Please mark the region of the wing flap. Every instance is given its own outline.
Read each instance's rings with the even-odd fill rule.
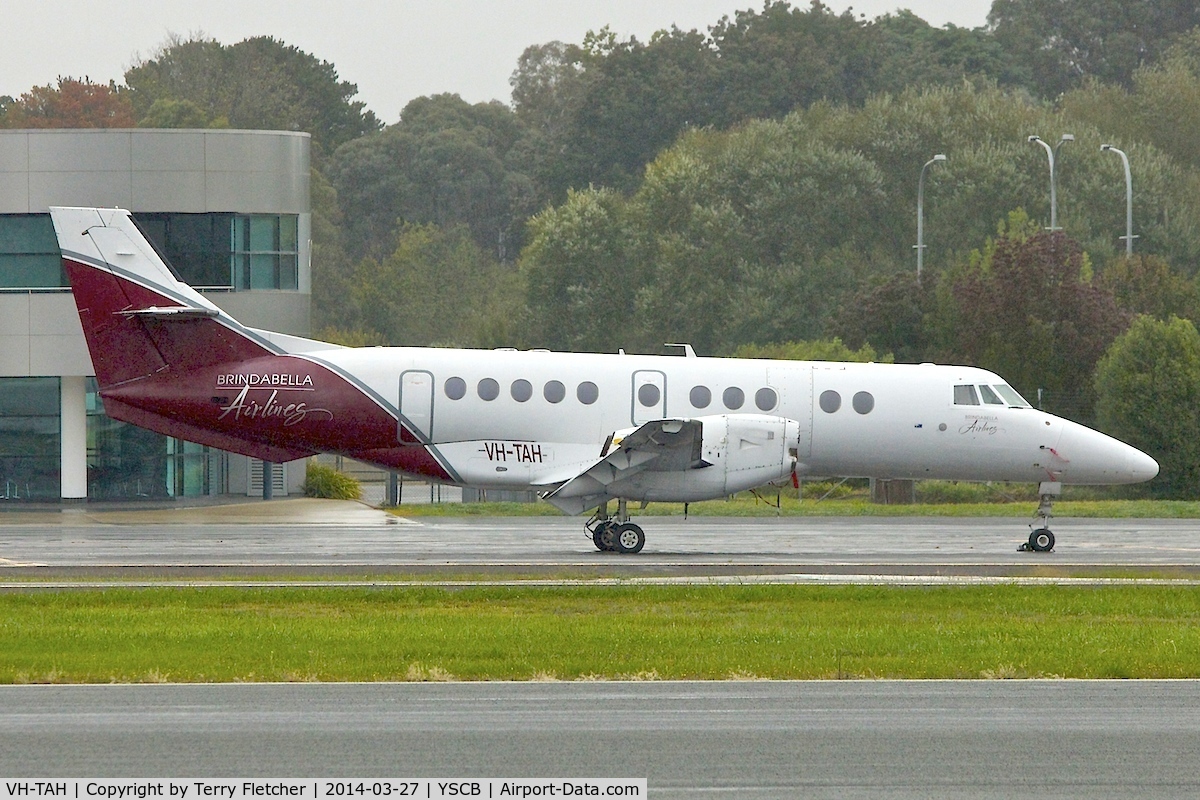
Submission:
[[[702,468],[709,465],[701,459],[703,439],[703,424],[700,420],[682,419],[649,421],[624,437],[613,437],[610,450],[589,467],[554,490],[543,495],[544,499],[567,513],[578,514],[611,498],[608,487],[615,482],[626,479],[642,471],[666,471]]]

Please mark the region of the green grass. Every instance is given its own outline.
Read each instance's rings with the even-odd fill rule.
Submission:
[[[1036,499],[1005,502],[919,503],[908,505],[880,505],[858,497],[817,501],[811,499],[797,500],[793,491],[779,498],[780,506],[776,507],[776,495],[741,493],[733,498],[691,503],[687,513],[696,516],[752,517],[794,516],[799,517],[915,517],[1032,517],[1037,506]],[[1055,517],[1200,519],[1200,501],[1126,500],[1061,500],[1054,503]],[[561,516],[561,512],[544,502],[530,503],[481,503],[447,503],[428,505],[405,505],[387,510],[400,516]],[[644,510],[631,504],[631,516],[683,516],[683,505],[676,503],[652,503]]]
[[[991,677],[1200,678],[1200,592],[1190,587],[990,587],[620,586],[579,588],[165,589],[17,593],[0,595],[0,682],[308,681],[389,680],[839,678],[987,678]]]

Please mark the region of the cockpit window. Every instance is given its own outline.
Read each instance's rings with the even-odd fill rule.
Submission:
[[[975,386],[971,385],[956,385],[954,388],[954,405],[980,405]]]
[[[990,386],[986,385],[980,385],[979,388],[984,403],[991,405],[1004,405],[1004,402]]]
[[[1006,402],[1009,406],[1024,407],[1032,407],[1022,396],[1008,385],[1004,384],[994,385],[995,389]]]

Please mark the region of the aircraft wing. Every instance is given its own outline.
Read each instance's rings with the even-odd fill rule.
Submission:
[[[542,497],[566,513],[577,514],[610,498],[609,485],[644,471],[664,472],[703,468],[711,465],[702,460],[703,422],[692,419],[668,419],[649,422],[620,438],[615,436],[606,443],[602,457],[588,468]]]

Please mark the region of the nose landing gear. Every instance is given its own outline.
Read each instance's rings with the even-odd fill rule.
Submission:
[[[1018,551],[1048,552],[1054,549],[1055,543],[1055,536],[1048,527],[1052,512],[1053,499],[1061,493],[1061,482],[1042,482],[1039,487],[1040,503],[1035,515],[1035,522],[1030,524],[1031,532],[1029,538],[1018,547]]]
[[[589,533],[596,548],[603,552],[615,552],[623,554],[636,554],[643,549],[645,542],[645,533],[641,527],[629,521],[629,517],[625,500],[621,499],[618,502],[618,512],[615,518],[608,516],[607,503],[600,505],[596,513],[585,526]]]

